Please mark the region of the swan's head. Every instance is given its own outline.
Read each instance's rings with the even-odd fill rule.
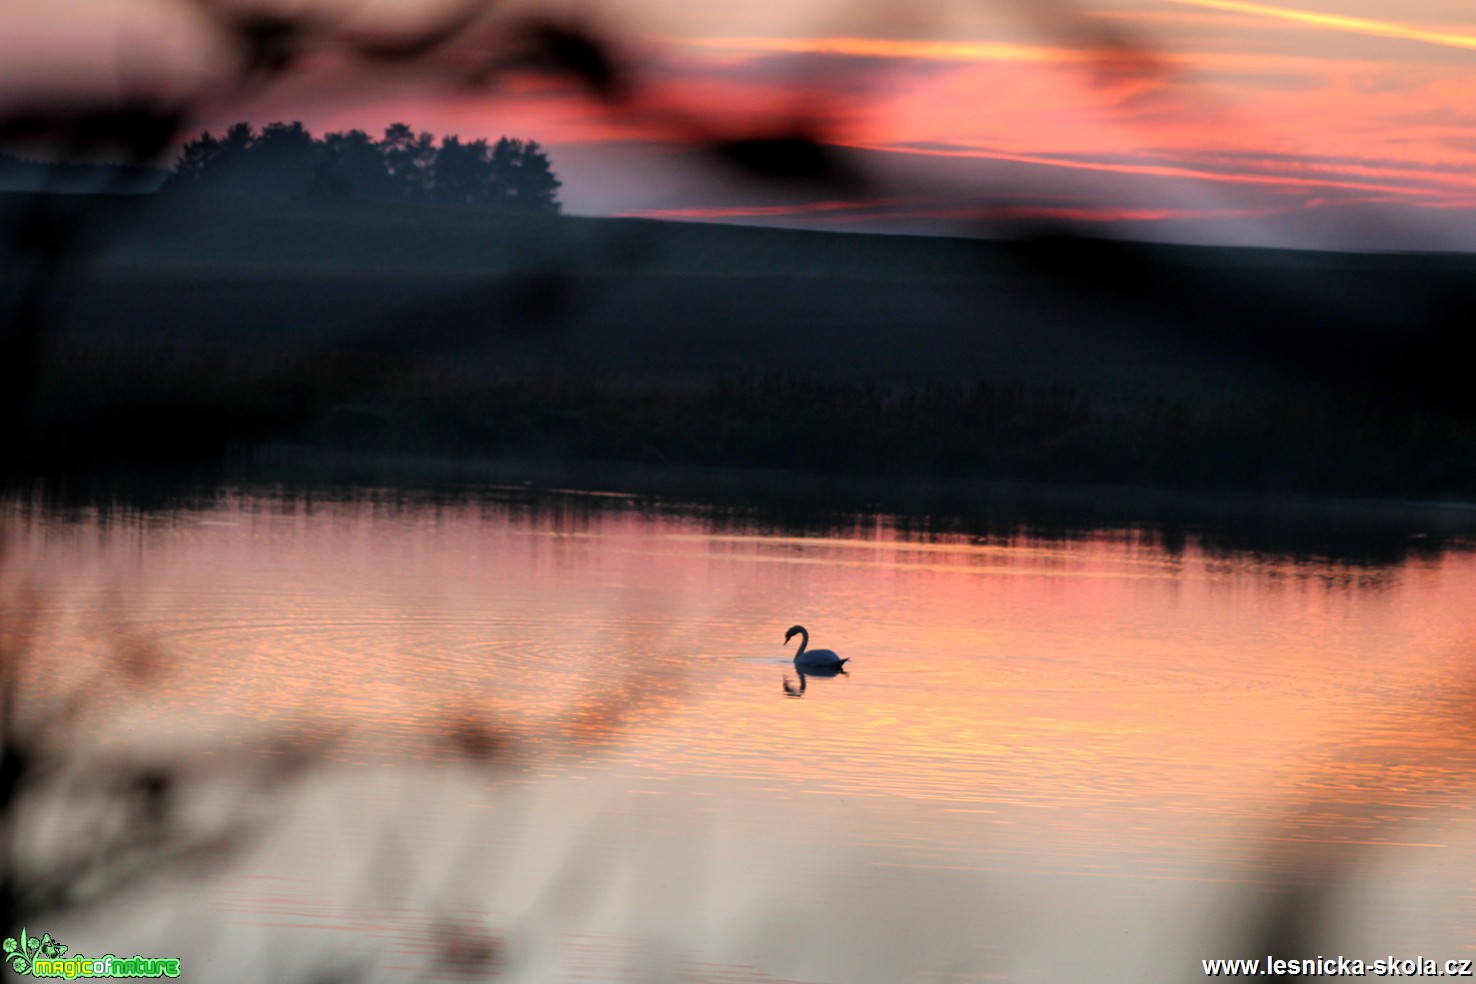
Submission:
[[[797,634],[807,634],[807,633],[803,626],[796,625],[788,629],[785,635],[784,640],[786,644]]]

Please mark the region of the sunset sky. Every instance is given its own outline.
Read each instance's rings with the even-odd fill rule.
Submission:
[[[1476,6],[1453,0],[1302,0],[1268,3],[1233,0],[1018,0],[1011,2],[694,4],[667,0],[569,7],[493,6],[476,29],[416,67],[368,65],[343,55],[343,40],[430,24],[449,6],[278,0],[274,10],[313,11],[325,26],[295,73],[266,85],[231,85],[228,59],[198,5],[160,0],[110,0],[95,6],[14,0],[0,16],[0,89],[16,99],[83,86],[118,91],[201,91],[198,127],[218,128],[233,120],[301,119],[315,132],[356,126],[377,133],[395,119],[441,134],[533,137],[549,147],[570,213],[797,223],[829,228],[984,232],[1016,221],[1061,220],[1126,235],[1195,241],[1367,247],[1476,248]],[[464,66],[507,40],[497,33],[521,11],[571,19],[611,36],[636,73],[633,95],[619,104],[600,103],[560,80],[505,71],[475,91],[449,84]],[[863,188],[775,188],[742,183],[691,148],[698,139],[783,131],[801,123],[839,148],[867,179]]]

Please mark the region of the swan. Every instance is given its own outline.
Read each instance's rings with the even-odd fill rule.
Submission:
[[[798,633],[801,637],[801,642],[794,658],[795,669],[800,672],[803,681],[803,673],[808,672],[814,675],[834,674],[843,671],[843,666],[850,658],[841,658],[833,651],[826,649],[807,650],[809,639],[807,630],[803,626],[795,625],[786,632],[785,637],[786,644]]]

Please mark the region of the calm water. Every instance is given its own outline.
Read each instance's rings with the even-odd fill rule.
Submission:
[[[1201,980],[1200,959],[1263,955],[1257,920],[1299,886],[1326,886],[1306,955],[1476,957],[1473,810],[1476,558],[1456,550],[1380,568],[1162,548],[1146,535],[1107,531],[1055,543],[907,536],[883,519],[809,535],[780,535],[642,507],[618,497],[539,509],[496,503],[305,502],[233,494],[204,509],[59,516],[13,504],[4,509],[6,604],[37,613],[17,717],[59,713],[61,696],[84,688],[103,702],[67,739],[78,760],[185,762],[202,789],[185,813],[203,828],[245,808],[260,813],[254,839],[207,867],[144,884],[111,904],[56,919],[49,931],[82,952],[178,952],[213,979],[302,979],[345,968],[371,979],[435,979],[494,970],[507,979],[644,981]],[[783,631],[795,622],[852,661],[847,676],[811,680],[797,700]],[[259,793],[242,776],[273,756],[279,735],[322,742],[292,784]]]

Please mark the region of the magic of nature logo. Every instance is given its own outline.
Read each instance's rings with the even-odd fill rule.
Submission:
[[[77,954],[67,955],[68,947],[45,933],[39,938],[30,935],[23,927],[18,938],[8,937],[3,941],[4,960],[12,970],[23,976],[72,980],[80,978],[106,978],[161,977],[178,978],[180,971],[180,959],[142,956],[122,957],[111,954],[95,958]]]

